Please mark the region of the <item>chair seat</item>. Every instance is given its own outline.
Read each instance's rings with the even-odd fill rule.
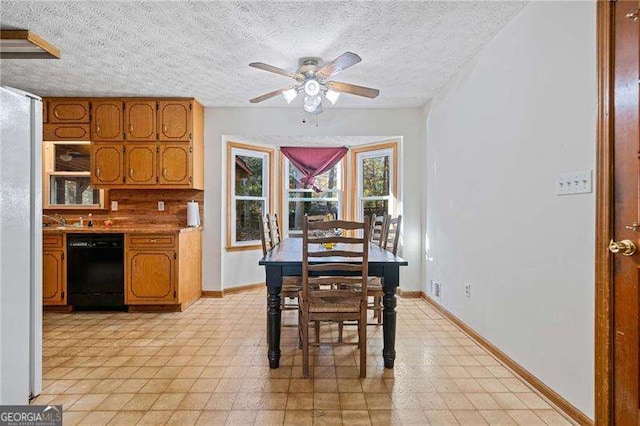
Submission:
[[[302,290],[302,286],[301,277],[291,276],[287,276],[283,278],[282,288],[281,292],[284,294],[296,293],[296,297],[298,292]]]
[[[283,287],[289,285],[294,285],[301,286],[302,284],[302,277],[298,276],[284,276],[282,280],[282,283]]]
[[[324,295],[321,293],[337,293],[330,291],[322,291],[320,292],[312,292],[309,296],[309,301],[301,297],[300,304],[308,304],[309,312],[312,313],[358,313],[360,310],[360,299],[330,294]]]

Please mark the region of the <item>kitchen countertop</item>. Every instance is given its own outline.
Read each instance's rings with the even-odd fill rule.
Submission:
[[[43,233],[46,234],[83,233],[174,233],[195,232],[200,231],[204,228],[202,226],[196,227],[183,227],[176,225],[155,225],[145,224],[143,225],[135,225],[113,226],[109,227],[101,226],[86,227],[64,226],[53,226],[43,227]]]

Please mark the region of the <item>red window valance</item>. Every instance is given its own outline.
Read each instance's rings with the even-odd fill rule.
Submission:
[[[315,181],[315,177],[329,170],[343,158],[349,150],[345,147],[324,147],[320,148],[310,147],[281,147],[281,151],[290,161],[303,175],[301,182],[304,185],[312,186],[315,191],[322,191],[314,185]]]

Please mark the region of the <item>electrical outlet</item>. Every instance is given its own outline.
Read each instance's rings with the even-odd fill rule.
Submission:
[[[471,284],[466,282],[465,283],[464,288],[465,292],[465,296],[470,299],[471,297]]]
[[[561,174],[556,177],[556,195],[560,196],[562,195],[583,194],[592,192],[592,170],[587,170],[578,172]]]
[[[118,211],[118,201],[111,201],[111,211]]]
[[[438,300],[440,300],[441,296],[441,284],[432,280],[431,281],[431,293],[434,298]]]
[[[164,201],[158,201],[158,203],[157,207],[158,211],[165,211],[165,206]]]

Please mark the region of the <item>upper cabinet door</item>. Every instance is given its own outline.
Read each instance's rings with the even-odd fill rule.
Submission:
[[[159,174],[159,183],[166,185],[188,185],[192,182],[191,174],[190,143],[174,143],[172,144],[166,143],[164,144],[159,144],[159,166],[158,170]]]
[[[191,101],[187,100],[185,101],[178,100],[174,101],[162,101],[158,102],[158,132],[160,141],[187,141],[191,140],[192,124],[192,108]]]
[[[126,147],[125,161],[126,185],[143,185],[156,184],[156,144],[127,144]]]
[[[122,171],[123,157],[123,148],[122,144],[92,144],[91,161],[91,181],[93,185],[119,185],[123,184],[123,175]]]
[[[48,122],[53,123],[89,123],[90,119],[90,114],[89,101],[69,100],[50,100],[47,105],[48,115]]]
[[[125,132],[127,141],[155,141],[157,138],[156,115],[156,101],[135,101],[125,101]]]
[[[94,101],[92,105],[92,110],[91,131],[92,141],[119,141],[123,140],[123,102],[120,100],[107,100],[103,101]]]

